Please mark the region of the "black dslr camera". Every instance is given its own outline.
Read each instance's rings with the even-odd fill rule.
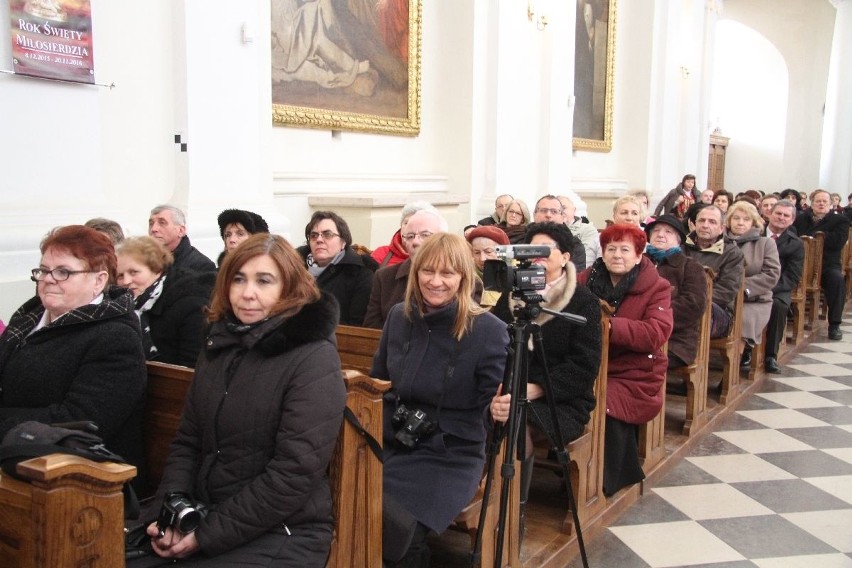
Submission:
[[[419,409],[409,410],[401,403],[395,411],[392,417],[392,424],[396,431],[394,438],[400,444],[409,449],[414,449],[420,440],[433,434],[437,430],[437,425],[433,422],[429,420],[425,412]]]
[[[165,497],[156,523],[160,539],[164,536],[166,528],[171,527],[183,534],[194,532],[203,518],[207,516],[207,510],[204,505],[193,500],[187,494],[179,492],[168,492]]]

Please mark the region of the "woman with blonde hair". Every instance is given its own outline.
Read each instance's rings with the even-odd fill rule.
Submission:
[[[476,270],[468,243],[459,235],[439,233],[430,237],[421,245],[413,259],[404,302],[395,305],[388,314],[370,375],[393,382],[391,396],[385,396],[384,423],[384,532],[395,536],[385,539],[383,554],[386,566],[428,566],[429,550],[425,539],[430,532],[441,533],[470,501],[478,488],[485,460],[486,409],[503,377],[507,353],[508,336],[505,324],[475,303],[472,296],[476,279]],[[407,431],[413,420],[424,420],[433,425],[414,435]]]
[[[646,215],[646,211],[638,197],[631,195],[625,195],[615,200],[613,207],[613,224],[620,224],[624,223],[642,227]]]
[[[204,310],[209,302],[215,279],[215,273],[188,270],[173,264],[173,256],[162,243],[148,236],[126,238],[117,248],[117,284],[129,289],[134,296],[135,312],[139,316],[143,334],[143,342],[147,359],[189,367],[194,367],[203,343]]]
[[[531,222],[531,218],[527,204],[521,200],[515,198],[506,208],[498,226],[505,232],[511,244],[517,244],[522,242],[526,229],[527,225]]]
[[[773,239],[763,236],[764,222],[756,207],[746,200],[733,202],[726,213],[725,222],[727,230],[727,236],[737,244],[743,254],[745,262],[745,287],[742,324],[743,355],[741,361],[741,367],[749,367],[751,363],[751,352],[754,345],[760,343],[763,330],[768,322],[771,313],[773,296],[772,291],[780,277],[781,268],[777,248]]]

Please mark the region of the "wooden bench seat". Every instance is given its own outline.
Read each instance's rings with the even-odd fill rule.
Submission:
[[[737,293],[729,334],[725,337],[710,340],[710,349],[718,351],[721,355],[723,362],[720,400],[720,404],[728,404],[728,401],[736,398],[740,389],[740,365],[742,350],[742,321],[745,281],[744,277]]]

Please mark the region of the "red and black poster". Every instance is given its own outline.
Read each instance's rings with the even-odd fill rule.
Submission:
[[[90,0],[10,0],[11,31],[13,64],[15,73],[40,77],[87,83],[95,83],[92,37],[92,24]]]

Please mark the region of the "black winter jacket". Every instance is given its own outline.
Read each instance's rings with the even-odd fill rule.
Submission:
[[[378,269],[378,264],[368,255],[359,255],[351,247],[347,247],[343,256],[338,263],[329,266],[317,277],[317,284],[323,290],[333,295],[337,300],[340,306],[340,324],[356,326],[362,326],[371,294],[374,271]],[[307,259],[310,249],[306,244],[297,249],[303,259]]]
[[[154,360],[166,363],[194,367],[204,341],[205,308],[209,303],[217,274],[210,272],[196,272],[172,266],[164,281],[162,294],[147,313],[151,339],[157,350]]]
[[[139,322],[133,310],[133,298],[126,289],[114,286],[106,290],[102,303],[85,305],[67,313],[46,326],[29,335],[44,314],[44,308],[38,296],[30,299],[13,315],[5,332],[0,339],[0,440],[15,425],[30,420],[51,423],[88,420],[95,422],[107,448],[120,455],[139,468],[143,466],[142,417],[147,376]]]
[[[334,337],[338,314],[337,302],[325,292],[318,302],[305,306],[293,317],[274,316],[243,333],[231,330],[225,320],[212,324],[191,386],[176,440],[172,444],[156,502],[168,491],[186,491],[212,509],[195,532],[201,551],[210,557],[239,547],[266,533],[281,534],[283,551],[288,528],[311,523],[332,523],[332,502],[326,473],[339,432],[346,394]],[[323,565],[325,557],[312,559],[304,565]]]

